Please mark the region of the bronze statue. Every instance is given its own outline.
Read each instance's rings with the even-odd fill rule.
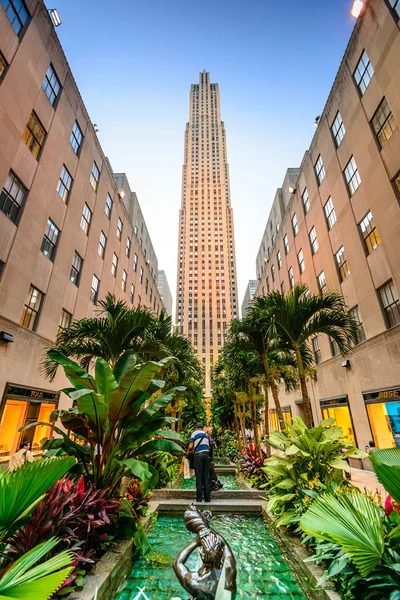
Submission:
[[[209,521],[212,517],[210,511],[199,511],[194,504],[190,504],[184,515],[185,527],[191,532],[196,534],[196,538],[185,547],[178,555],[174,563],[174,571],[182,587],[191,594],[190,598],[194,600],[214,600],[223,566],[225,561],[225,589],[231,591],[234,600],[236,592],[236,562],[232,550],[224,538],[209,526]],[[203,564],[198,571],[190,571],[185,564],[189,557],[197,547]]]

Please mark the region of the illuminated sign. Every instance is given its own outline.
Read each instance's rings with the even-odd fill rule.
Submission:
[[[367,392],[363,394],[365,402],[376,402],[388,400],[400,400],[400,385],[395,388],[390,389]]]

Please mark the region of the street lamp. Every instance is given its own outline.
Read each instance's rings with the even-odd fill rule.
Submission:
[[[293,195],[296,191],[296,188],[292,185],[290,185],[288,189],[289,193]]]
[[[125,192],[126,191],[122,190],[118,193],[119,198],[122,199],[125,197]]]
[[[57,10],[57,9],[53,8],[55,9],[48,9],[51,19],[55,27],[56,27],[60,26],[62,22]]]
[[[354,0],[352,7],[350,11],[350,15],[357,19],[361,14],[362,11],[364,7],[364,3],[363,0]]]

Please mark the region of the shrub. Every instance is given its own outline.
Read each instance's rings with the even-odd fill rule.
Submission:
[[[334,419],[323,420],[317,427],[307,428],[300,417],[293,419],[292,425],[288,424],[286,429],[281,432],[275,432],[271,434],[268,440],[271,446],[282,452],[282,455],[274,455],[265,460],[262,470],[270,480],[260,486],[268,489],[269,494],[267,509],[278,517],[277,525],[288,525],[297,521],[315,498],[321,493],[328,489],[335,482],[342,485],[346,485],[343,475],[343,471],[349,471],[349,466],[345,459],[349,457],[355,457],[364,458],[366,454],[344,439],[341,427],[334,425]]]
[[[265,474],[262,469],[264,461],[264,458],[259,456],[255,451],[251,451],[248,447],[242,453],[239,462],[239,469],[241,473],[243,473],[253,487],[260,488],[265,480],[266,478]]]

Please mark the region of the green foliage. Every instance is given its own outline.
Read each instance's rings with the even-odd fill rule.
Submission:
[[[73,440],[62,430],[52,424],[53,429],[59,433],[61,438],[50,440],[44,445],[51,455],[66,453],[78,457],[87,477],[98,488],[110,488],[110,493],[118,489],[123,476],[130,473],[141,479],[148,479],[153,487],[157,483],[158,473],[147,461],[147,457],[159,451],[181,454],[183,449],[170,438],[179,439],[179,436],[168,428],[172,418],[164,416],[164,409],[174,398],[176,392],[183,391],[182,387],[172,389],[162,395],[164,383],[161,379],[174,359],[166,358],[160,361],[137,364],[133,367],[127,360],[122,368],[120,359],[116,366],[119,383],[107,362],[101,357],[96,360],[94,377],[76,363],[56,350],[50,350],[48,353],[52,360],[63,366],[66,375],[73,387],[68,390],[68,394],[76,403],[76,407],[67,411],[56,411],[53,416],[54,420],[58,417],[68,432],[76,435],[81,443]],[[38,423],[32,423],[25,428],[34,427]]]
[[[7,598],[18,600],[26,600],[29,598],[35,598],[35,600],[48,600],[53,594],[64,582],[72,571],[70,566],[74,559],[73,553],[66,551],[62,552],[44,562],[41,562],[58,543],[55,537],[37,546],[14,562],[3,575],[0,581],[0,599]]]
[[[59,479],[64,475],[75,462],[73,458],[66,457],[49,460],[36,461],[29,463],[14,471],[8,471],[0,476],[0,542],[9,537],[28,520],[35,508],[44,497],[46,491]]]
[[[396,502],[400,504],[400,448],[388,448],[390,449],[374,450],[369,456],[371,462],[378,479],[385,489]]]
[[[226,458],[232,461],[235,461],[239,458],[240,454],[235,434],[231,431],[227,430],[224,434],[218,435],[218,439],[220,446],[219,453],[221,457]]]
[[[364,458],[366,454],[344,440],[342,429],[334,424],[334,419],[329,419],[321,422],[317,427],[307,428],[300,417],[293,419],[293,425],[287,424],[285,431],[272,433],[268,440],[271,446],[283,452],[283,456],[274,455],[265,460],[262,470],[269,478],[269,482],[260,486],[268,488],[269,493],[267,509],[279,517],[277,525],[288,525],[298,520],[301,515],[317,495],[326,490],[334,481],[338,484],[346,485],[342,472],[350,469],[344,458],[350,457]]]

